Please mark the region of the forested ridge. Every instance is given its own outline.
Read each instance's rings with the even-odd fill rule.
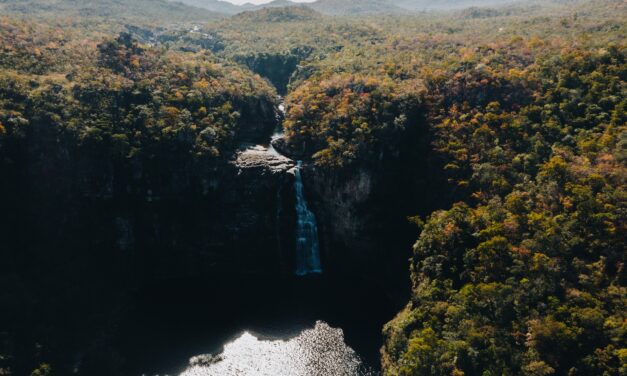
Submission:
[[[509,72],[516,81],[509,93],[518,95],[530,89],[529,97],[508,102],[508,97],[488,98],[478,103],[452,103],[437,117],[435,150],[446,155],[445,169],[450,180],[469,195],[468,200],[454,204],[451,209],[430,214],[424,222],[416,220],[422,231],[415,245],[411,264],[413,292],[411,302],[403,312],[385,328],[387,336],[385,361],[390,362],[389,374],[398,374],[611,374],[624,368],[624,313],[625,309],[624,244],[624,85],[620,83],[625,73],[624,54],[614,47],[592,52],[568,51],[549,61],[539,61],[529,68],[530,80],[519,81],[518,72]]]
[[[453,374],[606,375],[624,372],[625,279],[624,275],[625,193],[625,52],[623,43],[604,31],[595,38],[578,29],[578,18],[556,20],[571,36],[553,36],[539,25],[526,36],[498,37],[473,45],[454,37],[426,36],[420,42],[432,50],[406,52],[402,39],[394,44],[413,61],[413,67],[398,61],[378,61],[374,67],[369,59],[353,73],[338,74],[336,69],[349,69],[342,61],[320,71],[319,78],[305,81],[288,96],[287,135],[298,146],[303,141],[317,165],[341,169],[380,158],[382,149],[395,148],[407,127],[431,126],[433,158],[440,163],[455,197],[451,209],[411,219],[422,229],[411,258],[412,296],[410,304],[384,330],[387,339],[382,354],[386,374]],[[444,52],[443,57],[425,64],[412,54],[430,56]],[[423,110],[427,125],[407,121]]]
[[[121,374],[119,356],[109,348],[111,326],[132,289],[142,272],[137,266],[151,261],[142,261],[139,230],[129,230],[135,216],[150,216],[152,222],[163,216],[165,229],[143,230],[150,239],[151,258],[157,256],[159,247],[167,247],[168,226],[179,220],[169,202],[185,211],[189,219],[186,232],[198,234],[192,212],[205,210],[195,200],[199,195],[211,203],[214,190],[211,179],[219,179],[236,148],[243,142],[253,142],[276,127],[276,91],[264,79],[235,64],[219,60],[208,52],[182,53],[138,44],[128,33],[105,37],[97,32],[83,39],[80,31],[2,18],[0,30],[0,158],[2,162],[2,235],[8,242],[2,249],[2,342],[2,367],[4,374],[29,374],[36,362],[45,364],[34,374],[68,374],[72,352],[80,351],[85,359],[82,373]],[[193,210],[181,205],[180,201],[195,202]]]
[[[185,256],[212,271],[225,267],[231,275],[250,266],[241,260],[261,250],[221,238],[228,227],[218,227],[221,197],[239,194],[229,168],[241,144],[266,142],[281,121],[285,135],[273,145],[286,156],[304,161],[303,175],[320,228],[325,271],[377,282],[403,309],[382,328],[381,372],[386,375],[627,375],[627,285],[625,267],[627,131],[627,50],[625,45],[627,9],[623,0],[605,0],[496,5],[410,14],[388,11],[369,17],[330,17],[304,6],[259,9],[216,20],[177,4],[177,16],[165,23],[160,13],[111,20],[99,9],[79,12],[78,18],[53,20],[47,16],[68,10],[45,7],[30,18],[28,7],[2,6],[20,17],[0,17],[0,155],[1,231],[6,246],[0,252],[1,302],[0,325],[0,375],[60,375],[69,373],[77,353],[81,353],[82,374],[127,374],[129,361],[117,341],[119,324],[134,290],[159,278],[157,264]],[[134,227],[127,223],[142,209],[155,226]],[[241,193],[256,200],[254,190],[268,183],[247,182]],[[254,222],[238,209],[232,215],[240,222]],[[284,95],[285,115],[278,112],[278,94]],[[60,320],[68,306],[75,320]],[[70,341],[63,331],[78,333]]]

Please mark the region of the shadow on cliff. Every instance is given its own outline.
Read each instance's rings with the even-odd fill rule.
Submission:
[[[120,348],[124,357],[128,360],[128,374],[170,374],[183,371],[191,357],[202,354],[218,354],[223,350],[223,346],[247,331],[261,340],[286,340],[296,337],[304,330],[313,328],[318,320],[326,321],[331,327],[343,329],[346,343],[360,355],[367,365],[378,369],[382,325],[392,317],[397,307],[387,300],[384,292],[362,280],[331,277],[324,274],[306,277],[260,278],[254,275],[236,277],[224,275],[201,279],[182,279],[155,284],[137,292],[133,309],[121,326]]]

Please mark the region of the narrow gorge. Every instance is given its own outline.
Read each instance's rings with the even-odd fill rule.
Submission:
[[[627,375],[626,187],[627,175],[627,2],[621,0],[318,0],[306,3],[278,0],[265,4],[232,4],[233,0],[0,0],[0,376],[336,376],[554,376]]]
[[[325,271],[317,217],[310,206],[311,191],[304,176],[313,167],[300,160],[282,154],[285,137],[282,128],[284,103],[277,105],[278,124],[268,142],[254,143],[262,137],[252,138],[241,143],[229,164],[232,168],[232,181],[221,194],[240,198],[238,202],[222,199],[225,205],[238,211],[235,216],[237,227],[229,230],[258,240],[263,232],[270,242],[249,243],[242,237],[238,242],[252,248],[242,254],[251,266],[230,275],[217,269],[211,271],[211,277],[192,275],[156,280],[140,290],[140,303],[124,325],[130,353],[137,371],[146,373],[179,372],[184,369],[183,375],[203,376],[233,374],[275,375],[281,371],[294,375],[378,375],[378,352],[382,343],[380,328],[396,308],[384,286],[352,272],[348,279],[340,266],[329,265],[330,271]],[[189,350],[179,357],[165,352],[158,357],[163,361],[154,362],[154,358],[144,359],[144,354],[165,351],[157,344],[173,335],[172,329],[180,340],[175,347]],[[178,322],[160,335],[150,330],[161,322]],[[185,306],[189,301],[198,313],[180,313],[176,307]],[[335,260],[333,248],[324,248],[330,263]],[[197,301],[196,296],[212,296],[212,303]],[[376,298],[379,303],[376,310],[369,305]],[[219,314],[210,307],[221,306]],[[146,321],[147,316],[157,317]]]

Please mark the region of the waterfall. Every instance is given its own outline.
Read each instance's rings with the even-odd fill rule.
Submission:
[[[309,210],[304,194],[301,172],[302,161],[298,161],[295,171],[295,183],[296,205],[297,222],[296,235],[296,274],[300,276],[309,274],[322,272],[319,253],[319,243],[316,219],[312,211]]]

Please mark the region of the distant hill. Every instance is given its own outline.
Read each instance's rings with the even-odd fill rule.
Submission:
[[[509,5],[522,2],[520,0],[392,0],[394,4],[402,8],[419,11],[426,10],[435,10],[458,9],[473,7],[477,7]]]
[[[274,8],[294,6],[302,6],[302,3],[293,2],[289,0],[276,0],[266,3],[258,5],[247,3],[240,5],[236,5],[227,1],[219,0],[169,0],[183,3],[187,5],[193,6],[209,10],[215,12],[232,15],[235,14],[248,11],[253,11],[268,8]]]
[[[285,0],[275,0],[265,4],[257,5],[249,3],[237,5],[224,0],[0,0],[0,14],[21,14],[30,16],[55,18],[59,16],[67,17],[86,16],[109,18],[119,21],[131,19],[162,22],[165,20],[170,22],[193,21],[197,22],[260,9],[294,7],[299,8],[308,7],[324,15],[339,16],[378,14],[402,14],[410,11],[464,9],[474,7],[495,7],[521,3],[556,2],[561,0],[319,0],[306,4]],[[294,16],[299,12],[303,13],[303,9],[293,14],[283,14],[287,17]],[[264,15],[272,18],[280,15],[268,13]]]
[[[260,5],[254,5],[251,7],[258,8],[272,8],[285,7],[294,6],[301,7],[305,5],[307,5],[306,4],[294,2],[289,0],[276,0]],[[246,6],[250,6],[250,3],[243,5]]]
[[[299,7],[306,6],[311,8],[323,14],[335,16],[358,15],[380,13],[400,13],[407,11],[399,7],[390,0],[318,0],[314,2],[304,3],[299,3],[288,0],[275,0],[268,3],[257,5],[247,3],[239,6],[224,1],[216,0],[170,0],[173,1],[179,1],[186,4],[225,14],[235,14],[247,11],[252,11],[269,8]]]
[[[55,18],[60,16],[69,17],[79,16],[86,17],[106,17],[118,20],[122,19],[161,20],[167,20],[176,22],[185,21],[200,21],[218,17],[217,13],[176,2],[171,2],[164,0],[0,0],[0,14],[19,14],[34,16]]]
[[[318,0],[306,5],[324,14],[329,15],[345,16],[346,15],[360,15],[381,13],[383,14],[398,13],[402,13],[407,11],[395,5],[391,0]]]
[[[248,22],[284,22],[307,21],[318,19],[324,17],[320,13],[306,6],[273,7],[262,8],[262,9],[251,11],[246,11],[233,16],[233,20]]]
[[[186,4],[206,9],[215,12],[227,14],[234,14],[268,8],[295,6],[299,7],[304,5],[326,15],[337,16],[376,14],[400,14],[409,11],[460,9],[472,7],[509,5],[515,3],[519,3],[525,0],[319,0],[305,4],[286,0],[275,0],[268,3],[257,5],[249,3],[237,5],[221,0],[169,0],[173,1],[179,1]]]
[[[254,7],[252,4],[248,5],[240,6],[234,4],[227,1],[217,0],[168,0],[174,2],[179,2],[187,5],[205,9],[214,12],[226,14],[235,14]]]

